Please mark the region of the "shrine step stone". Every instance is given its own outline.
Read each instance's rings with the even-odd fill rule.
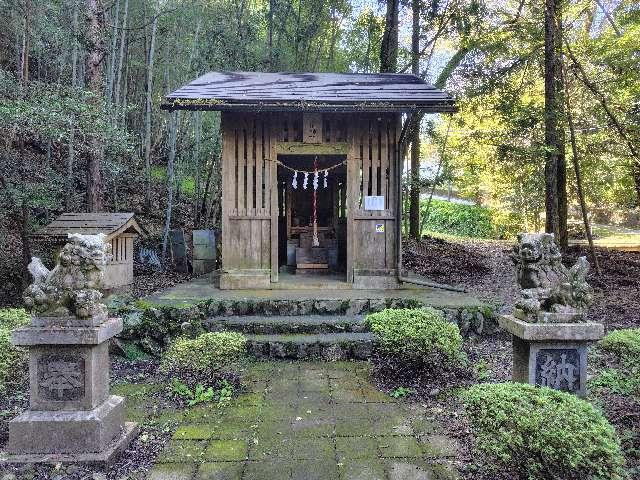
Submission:
[[[277,316],[249,315],[247,316],[239,316],[211,317],[205,321],[205,326],[209,331],[231,330],[249,334],[311,334],[334,333],[361,333],[366,331],[364,315],[317,315],[295,316]]]
[[[257,335],[253,334],[247,335],[249,353],[257,358],[292,359],[308,359],[341,360],[355,359],[362,360],[371,357],[375,337],[370,333],[352,333],[296,334]]]

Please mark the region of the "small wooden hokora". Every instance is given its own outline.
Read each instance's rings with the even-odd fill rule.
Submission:
[[[586,280],[589,264],[585,257],[580,257],[574,266],[568,269],[562,264],[562,256],[551,234],[541,233],[527,233],[518,235],[518,243],[514,248],[511,257],[516,267],[516,274],[521,296],[515,305],[514,316],[522,320],[533,323],[584,322],[584,312],[593,299],[593,292]]]
[[[101,303],[102,269],[108,260],[109,245],[104,243],[104,235],[69,234],[69,240],[60,253],[55,267],[50,271],[35,257],[29,265],[34,281],[24,293],[25,304],[34,312],[31,325],[12,331],[12,344],[28,348],[29,354],[30,400],[29,409],[9,423],[8,455],[0,458],[0,463],[75,462],[107,463],[124,450],[138,431],[137,424],[124,422],[124,398],[109,394],[109,340],[122,331],[122,319],[110,318],[105,305]]]

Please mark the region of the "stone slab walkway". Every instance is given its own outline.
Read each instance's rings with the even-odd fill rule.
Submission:
[[[160,455],[147,480],[410,480],[457,479],[446,459],[456,455],[452,442],[438,434],[435,426],[422,407],[395,400],[377,389],[370,383],[370,365],[365,362],[257,362],[250,365],[243,378],[250,388],[230,405],[222,408],[211,405],[193,407],[182,414],[172,440]]]

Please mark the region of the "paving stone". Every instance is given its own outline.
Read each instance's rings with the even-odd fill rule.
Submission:
[[[289,437],[276,438],[269,437],[265,438],[257,438],[256,441],[250,444],[249,453],[249,460],[269,460],[275,458],[288,459],[292,459],[293,443],[293,439]]]
[[[371,427],[371,431],[374,435],[385,436],[392,436],[403,435],[401,436],[413,435],[413,429],[410,420],[406,416],[399,414],[394,414],[390,413],[388,416],[379,417],[372,421]]]
[[[245,439],[253,436],[259,424],[258,421],[251,425],[242,423],[232,422],[222,422],[211,425],[212,429],[210,439],[219,440],[234,440]]]
[[[414,437],[387,436],[385,437],[377,437],[380,454],[381,457],[390,458],[421,457],[423,453],[421,446]]]
[[[332,401],[336,403],[363,403],[365,400],[362,393],[362,389],[355,387],[332,387],[331,393]]]
[[[338,468],[333,458],[331,461],[309,461],[297,462],[292,465],[292,471],[291,480],[338,480]]]
[[[215,427],[214,425],[206,424],[189,424],[185,425],[182,425],[177,428],[173,436],[174,439],[181,440],[207,440],[211,438],[213,430]]]
[[[270,461],[250,462],[246,463],[242,479],[245,480],[287,480],[291,478],[291,464],[287,462],[274,460],[268,460]]]
[[[166,410],[158,414],[171,425],[177,425],[173,439],[159,456],[155,472],[159,475],[151,480],[177,479],[282,480],[301,479],[348,480],[454,480],[457,472],[446,459],[455,458],[455,441],[438,434],[437,424],[422,407],[407,402],[397,403],[370,383],[371,366],[362,362],[341,362],[334,363],[313,362],[305,363],[272,363],[250,364],[247,370],[253,380],[248,390],[225,407],[209,404],[188,408],[185,412]],[[438,463],[426,463],[424,459],[437,459]]]
[[[336,440],[336,446],[337,458],[339,462],[343,462],[347,460],[358,459],[366,459],[364,458],[375,459],[378,455],[378,446],[375,438],[363,437],[338,437]]]
[[[196,480],[241,480],[244,467],[244,463],[238,462],[216,462],[214,463],[205,463],[200,466],[196,475]]]
[[[371,436],[372,434],[371,428],[372,428],[371,420],[367,417],[349,417],[351,418],[336,419],[336,436],[340,437],[342,436],[346,437],[351,436]]]
[[[337,420],[350,419],[355,418],[362,419],[366,419],[370,418],[370,413],[367,405],[362,403],[354,403],[352,404],[340,404],[334,406],[333,412]]]
[[[318,437],[333,436],[335,427],[335,420],[329,416],[325,417],[317,416],[296,417],[292,424],[293,434],[298,438]]]
[[[384,466],[380,461],[371,459],[365,460],[345,460],[340,467],[340,480],[385,480],[387,479]]]
[[[303,391],[299,393],[298,399],[298,403],[304,403],[311,402],[320,404],[323,403],[330,403],[332,398],[329,390],[325,391]]]
[[[320,376],[316,374],[308,374],[306,375],[301,375],[299,381],[299,387],[301,391],[306,392],[322,392],[328,394],[329,392],[329,379],[325,375]]]
[[[310,438],[300,439],[296,438],[296,440],[293,444],[292,458],[299,460],[322,460],[328,462],[335,462],[335,447],[332,439],[328,438]]]
[[[261,413],[261,408],[254,405],[237,405],[235,406],[230,406],[220,409],[219,410],[219,418],[226,422],[249,424],[254,423],[257,421],[259,413]]]
[[[443,435],[438,435],[435,434],[431,435],[426,435],[419,438],[423,446],[425,456],[431,458],[440,458],[455,457],[459,448],[459,446],[456,440]]]
[[[193,476],[195,468],[192,464],[173,463],[165,464],[160,463],[155,465],[150,471],[147,477],[147,480],[190,480]]]
[[[371,419],[375,421],[382,418],[386,418],[390,416],[397,417],[401,416],[406,418],[407,413],[405,409],[398,404],[394,403],[371,403],[366,405],[367,411]]]
[[[395,462],[389,462],[387,469],[389,480],[436,480],[436,478],[431,471],[431,470],[422,465],[411,462],[399,461]]]
[[[238,440],[214,440],[209,443],[204,455],[207,460],[216,461],[241,461],[246,459],[248,455],[248,446],[246,441]]]
[[[300,364],[293,362],[290,363],[286,362],[279,362],[275,364],[273,371],[273,378],[285,380],[298,379],[300,372]]]
[[[206,445],[206,441],[184,440],[172,440],[159,455],[159,460],[162,462],[194,462],[199,461],[203,458]]]
[[[268,419],[258,425],[256,429],[256,433],[259,438],[291,437],[293,431],[291,421],[288,419],[276,419],[270,420]]]

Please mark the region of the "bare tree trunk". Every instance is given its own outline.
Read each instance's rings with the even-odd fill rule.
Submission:
[[[20,68],[20,82],[22,87],[25,87],[29,79],[29,61],[30,39],[31,14],[32,7],[31,0],[24,0],[24,6],[23,31],[21,55]]]
[[[107,77],[106,100],[110,108],[113,101],[114,79],[115,73],[116,49],[117,45],[119,16],[120,4],[120,0],[116,0],[115,7],[115,13],[113,21],[111,44],[109,52],[109,67],[107,73]]]
[[[72,63],[71,68],[72,72],[71,84],[73,88],[77,87],[77,74],[78,52],[78,36],[79,32],[78,15],[78,0],[72,0],[73,4],[72,25],[73,32]]]
[[[565,85],[565,91],[566,113],[569,128],[572,153],[572,158],[576,179],[576,184],[578,196],[581,208],[582,218],[592,257],[597,275],[601,277],[601,271],[594,245],[588,217],[588,213],[582,185],[582,179],[578,154],[575,131],[569,98],[569,94]]]
[[[151,115],[153,87],[153,71],[157,22],[157,15],[154,10],[151,30],[151,38],[148,56],[147,71],[147,77],[145,111],[145,163],[145,204],[147,209],[151,208],[151,119]]]
[[[398,27],[399,5],[399,0],[387,0],[386,14],[385,21],[385,26],[381,43],[380,58],[380,72],[395,72],[397,69],[398,39],[399,25]]]
[[[86,0],[87,19],[86,38],[86,43],[88,50],[85,65],[86,86],[93,93],[92,100],[95,107],[100,109],[104,108],[103,66],[105,57],[104,21],[104,8],[101,0]],[[87,163],[87,174],[86,197],[87,209],[91,212],[98,212],[102,210],[103,204],[104,183],[102,173],[102,165],[104,157],[104,146],[102,136],[100,132],[89,139],[89,145]]]
[[[69,128],[69,138],[67,164],[67,174],[65,180],[65,209],[71,212],[74,208],[74,185],[73,181],[74,177],[75,157],[75,117],[72,113]],[[71,84],[73,88],[77,88],[77,74],[78,52],[78,33],[79,29],[78,20],[78,0],[72,0],[73,4],[72,22],[73,40],[71,70]]]
[[[125,4],[124,9],[122,25],[122,32],[120,40],[119,53],[119,58],[115,82],[114,102],[118,107],[121,103],[121,80],[124,58],[124,48],[126,39],[127,27],[129,4],[129,0],[125,0]]]
[[[176,143],[178,115],[177,111],[170,112],[169,125],[169,151],[167,169],[167,206],[165,214],[165,222],[163,234],[162,255],[163,263],[166,259],[166,256],[173,204],[173,193],[175,180],[174,171],[174,164],[176,152]]]
[[[568,242],[566,220],[566,168],[564,156],[564,135],[560,125],[563,118],[562,88],[561,74],[562,68],[561,49],[562,41],[560,0],[545,0],[545,7],[545,139],[546,149],[545,178],[546,232],[553,233],[558,243],[562,248],[566,248]]]

